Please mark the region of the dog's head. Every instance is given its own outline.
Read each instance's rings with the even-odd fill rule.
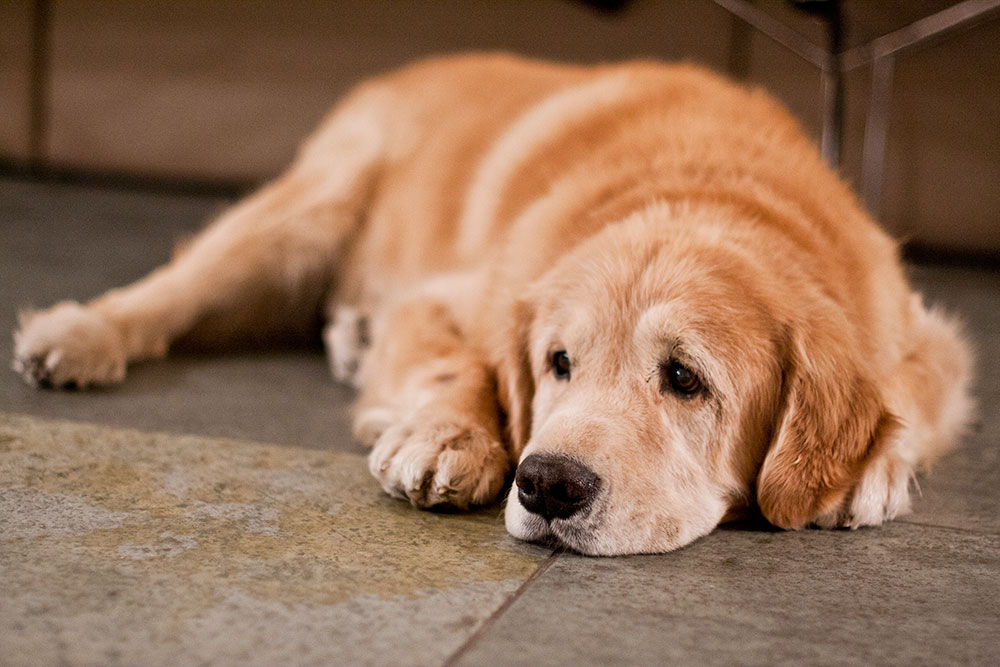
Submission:
[[[769,253],[752,250],[760,241],[720,238],[711,220],[666,231],[674,212],[651,210],[604,230],[561,258],[518,301],[513,311],[514,335],[499,371],[501,400],[507,410],[509,435],[521,457],[505,514],[509,533],[525,540],[554,540],[584,553],[608,555],[672,550],[710,532],[729,513],[756,503],[769,522],[796,529],[837,508],[889,420],[874,384],[867,378],[843,312],[816,284],[761,262]]]

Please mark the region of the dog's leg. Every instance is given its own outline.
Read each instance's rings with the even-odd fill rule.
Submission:
[[[388,493],[422,507],[448,505],[460,508],[491,502],[498,497],[512,462],[501,441],[494,377],[484,359],[466,339],[449,306],[432,297],[419,297],[398,305],[377,323],[374,341],[366,367],[364,389],[356,410],[355,435],[366,444],[375,444],[369,459],[369,468]]]
[[[14,336],[14,367],[31,385],[82,386],[122,381],[127,362],[164,355],[171,343],[181,337],[222,342],[262,333],[274,334],[293,329],[300,330],[316,319],[345,239],[356,226],[369,195],[384,148],[385,101],[376,95],[359,95],[338,109],[310,142],[287,174],[228,211],[190,243],[171,263],[129,286],[111,291],[86,305],[66,301],[44,311],[21,314],[20,329]]]

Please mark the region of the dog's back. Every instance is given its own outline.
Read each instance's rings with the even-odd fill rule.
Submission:
[[[500,265],[514,265],[519,282],[537,275],[573,245],[651,200],[696,201],[733,207],[741,213],[732,218],[770,226],[799,252],[775,258],[775,272],[785,273],[784,264],[830,285],[831,295],[860,321],[878,324],[873,296],[906,291],[894,243],[869,219],[847,187],[820,160],[817,151],[793,117],[764,92],[745,89],[696,66],[639,62],[592,68],[548,64],[500,54],[451,57],[420,63],[367,84],[332,116],[337,123],[360,99],[359,112],[370,113],[373,101],[383,110],[386,152],[363,225],[341,267],[340,301],[373,302],[430,274],[479,268],[506,247],[519,255],[501,259]],[[862,339],[884,339],[885,331],[873,331]],[[338,153],[315,156],[336,163]]]

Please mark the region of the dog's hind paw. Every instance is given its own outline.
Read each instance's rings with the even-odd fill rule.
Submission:
[[[508,455],[502,444],[484,428],[459,417],[431,416],[426,410],[414,418],[391,426],[379,437],[369,458],[369,469],[389,495],[408,500],[415,506],[425,508],[447,506],[462,509],[495,501],[503,487],[510,464]]]
[[[20,317],[20,330],[14,333],[14,352],[11,366],[28,384],[38,387],[83,387],[116,383],[124,379],[126,364],[126,353],[120,334],[102,315],[75,302],[62,302],[45,311],[23,313]]]

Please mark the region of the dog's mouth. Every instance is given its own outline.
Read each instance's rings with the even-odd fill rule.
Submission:
[[[576,513],[566,518],[553,517],[547,518],[526,509],[518,499],[518,489],[515,484],[509,496],[505,516],[506,525],[509,533],[516,538],[548,547],[568,549],[584,554],[594,554],[597,535],[603,522],[602,502],[600,498],[595,498],[585,511]]]

